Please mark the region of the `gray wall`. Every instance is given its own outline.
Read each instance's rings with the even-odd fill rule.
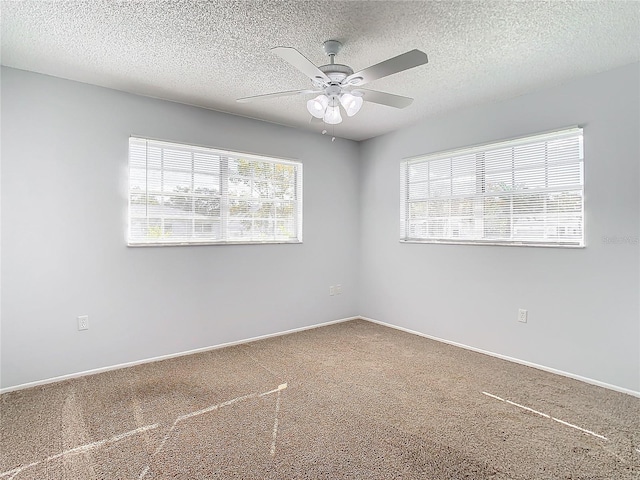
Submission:
[[[6,387],[61,375],[278,332],[356,315],[359,167],[357,143],[314,134],[234,116],[11,69],[2,68],[2,274],[1,386]],[[125,247],[127,204],[127,166],[128,138],[130,134],[300,160],[304,170],[304,244],[292,245],[263,245],[136,248]],[[78,333],[76,315],[89,314],[90,330]],[[328,297],[328,286],[342,283],[343,295]]]
[[[428,120],[410,128],[364,142],[360,153],[364,161],[361,191],[361,247],[359,311],[364,316],[427,334],[640,392],[640,247],[638,243],[640,211],[639,183],[640,137],[639,64],[635,64],[500,103],[481,106]],[[399,165],[402,158],[551,130],[578,124],[584,127],[586,248],[573,250],[554,248],[399,244]],[[529,324],[517,323],[517,308],[529,309]]]
[[[486,105],[430,119],[410,128],[358,144],[242,118],[11,69],[2,68],[2,132],[1,383],[3,387],[287,330],[360,314],[381,321],[640,392],[640,246],[633,240],[639,237],[640,66],[636,64],[500,103]],[[584,126],[587,249],[575,249],[399,244],[399,162],[406,157],[534,133],[577,124]],[[302,160],[304,167],[304,244],[294,245],[126,248],[127,140],[130,134]],[[90,314],[90,331],[76,331],[76,315]],[[328,297],[328,285],[343,283],[343,296]],[[517,308],[529,309],[529,324],[517,323]]]

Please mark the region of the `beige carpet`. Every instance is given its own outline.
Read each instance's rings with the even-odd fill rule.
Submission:
[[[595,479],[619,480],[640,478],[640,399],[358,320],[258,342],[135,367],[1,395],[0,479],[199,479],[220,478],[269,479]]]

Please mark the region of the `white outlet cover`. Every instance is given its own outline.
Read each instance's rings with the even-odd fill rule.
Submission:
[[[342,292],[342,286],[343,285],[339,284],[337,286],[336,284],[336,288],[335,291],[336,295],[340,295]]]
[[[88,330],[89,326],[88,323],[88,319],[89,319],[88,315],[82,315],[84,316],[79,316],[77,317],[78,325],[78,330]]]
[[[519,309],[518,314],[518,321],[523,323],[527,323],[528,317],[528,311],[525,309]]]
[[[329,289],[329,294],[330,296],[334,296],[335,294],[335,288],[334,286],[330,286]]]

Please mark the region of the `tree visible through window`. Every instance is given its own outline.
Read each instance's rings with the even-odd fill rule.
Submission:
[[[498,143],[420,157],[401,162],[400,240],[407,241],[453,243],[475,243],[558,246],[584,246],[583,183],[583,156],[582,129],[575,128]]]
[[[296,162],[131,137],[129,147],[129,245],[165,244],[258,243],[275,243],[298,242],[302,241],[302,163]]]

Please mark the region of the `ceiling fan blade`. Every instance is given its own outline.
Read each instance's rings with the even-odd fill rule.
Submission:
[[[298,51],[294,48],[290,47],[275,47],[270,50],[276,54],[303,73],[312,80],[319,80],[327,83],[331,81],[328,76]]]
[[[322,91],[310,90],[296,90],[292,91],[286,91],[260,95],[241,98],[235,100],[240,103],[246,103],[254,101],[285,96],[289,96],[299,94],[303,94],[322,93]]]
[[[367,89],[358,89],[357,91],[363,93],[363,99],[366,101],[379,104],[397,108],[404,108],[408,106],[413,102],[413,98]]]
[[[428,58],[426,54],[419,50],[415,49],[354,73],[346,78],[343,84],[351,83],[353,85],[363,85],[377,79],[391,75],[406,70],[428,63]],[[357,81],[360,77],[362,80]]]

